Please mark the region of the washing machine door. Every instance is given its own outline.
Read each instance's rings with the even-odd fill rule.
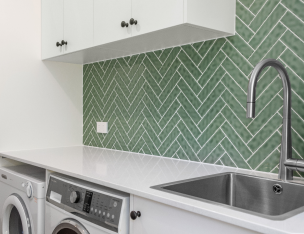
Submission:
[[[53,234],[89,234],[89,233],[83,225],[76,220],[72,219],[66,219],[62,221],[58,224],[58,225],[54,230],[52,233]]]
[[[25,204],[21,197],[17,194],[12,194],[5,200],[2,213],[3,217],[2,222],[2,233],[5,234],[32,234],[32,230],[31,225],[29,214],[28,212]]]

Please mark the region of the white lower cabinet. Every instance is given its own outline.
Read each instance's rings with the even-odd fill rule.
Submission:
[[[140,211],[142,215],[134,220],[130,219],[130,234],[178,234],[223,234],[221,233],[230,234],[258,234],[256,232],[233,225],[200,215],[163,204],[140,197],[131,195],[130,211]]]

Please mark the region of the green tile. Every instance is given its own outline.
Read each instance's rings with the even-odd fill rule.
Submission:
[[[257,150],[274,132],[281,126],[282,122],[282,117],[277,114],[275,114],[269,121],[251,140],[248,144],[248,146],[253,152]]]
[[[255,0],[240,0],[240,1],[245,7],[249,8],[254,1]]]
[[[303,80],[304,76],[303,61],[302,61],[288,49],[282,54],[281,58],[285,64],[286,63],[298,76],[300,76]]]
[[[279,164],[280,158],[280,152],[278,150],[274,150],[265,160],[257,169],[259,171],[269,172],[275,167]]]
[[[179,94],[180,93],[180,89],[176,86],[175,87],[172,91],[168,96],[166,100],[163,103],[159,110],[159,113],[162,115],[166,114],[165,113],[172,104],[176,98]]]
[[[237,1],[236,2],[236,14],[244,23],[248,24],[253,20],[254,16],[252,13],[241,4]]]
[[[226,43],[223,48],[223,50],[226,54],[245,75],[249,75],[249,73],[253,70],[253,66],[235,49],[230,43]]]
[[[224,38],[220,38],[222,39],[217,39],[212,45],[208,51],[205,55],[205,56],[201,62],[198,67],[202,73],[203,72],[204,72],[208,66],[212,61],[214,58],[219,52],[219,51],[224,44],[226,42]],[[207,42],[203,45],[207,44]],[[200,49],[204,49],[206,48],[202,48]]]
[[[290,49],[296,53],[301,59],[304,59],[304,53],[302,49],[304,47],[304,43],[299,39],[292,33],[289,31],[287,31],[283,36],[281,39],[283,43],[285,43],[289,49]],[[304,25],[303,26],[304,28]]]
[[[222,82],[225,86],[228,91],[239,101],[244,108],[246,108],[247,102],[247,92],[246,92],[242,89],[241,88],[235,80],[227,74],[223,77]]]
[[[248,59],[253,52],[253,49],[245,42],[243,38],[242,38],[236,34],[235,36],[227,37],[227,38],[230,42],[244,57]]]
[[[171,50],[170,48],[170,52],[169,55],[167,59],[162,62],[164,62],[163,66],[160,70],[160,74],[163,75],[165,75],[171,66],[172,64],[175,60],[174,60],[180,51],[181,49],[180,47],[176,47]],[[165,51],[162,53],[165,53],[166,49]],[[161,55],[161,59],[162,61],[162,57]]]
[[[177,141],[174,141],[164,154],[165,157],[174,157],[172,156],[176,153],[180,146],[179,145]]]
[[[191,76],[189,72],[184,65],[181,65],[178,70],[179,74],[183,77],[184,81],[188,84],[195,94],[198,94],[200,92],[201,88],[195,79]]]
[[[302,30],[303,26],[303,22],[299,20],[296,16],[289,12],[287,12],[283,18],[281,20],[283,24],[289,28],[289,30],[290,30],[298,36],[303,40],[304,40],[304,31]]]
[[[279,5],[278,5],[274,11],[269,15],[267,19],[259,29],[255,35],[249,43],[255,50],[259,45],[273,28],[279,21],[280,19],[286,11],[286,10],[283,6]]]
[[[207,82],[213,77],[214,73],[218,70],[221,63],[222,63],[226,56],[220,51],[216,56],[204,73],[198,81],[201,86],[204,87]]]
[[[177,128],[174,128],[172,131],[164,141],[159,148],[159,152],[162,154],[164,154],[166,150],[170,147],[171,143],[179,136],[180,132]]]
[[[191,118],[195,123],[199,123],[198,122],[200,119],[200,117],[197,112],[193,107],[189,101],[187,99],[184,94],[181,93],[178,97],[178,99],[180,103],[187,112]]]
[[[260,147],[252,156],[248,161],[249,165],[254,169],[256,169],[263,160],[264,160],[280,145],[281,141],[281,136],[277,133],[275,133],[275,134],[271,136],[271,138]]]
[[[245,144],[241,139],[236,133],[234,129],[226,122],[221,128],[225,134],[229,139],[229,140],[233,142],[234,147],[236,147],[240,153],[245,159],[249,158],[249,157],[251,154],[250,150],[247,148]]]
[[[198,157],[199,157],[201,161],[204,161],[213,150],[224,138],[225,137],[221,130],[218,130],[209,140],[204,146],[198,153]]]
[[[215,119],[216,115],[218,115],[219,114],[221,109],[223,108],[225,104],[222,100],[223,99],[218,99],[218,101],[216,101],[211,109],[206,113],[205,112],[204,118],[202,118],[198,125],[198,128],[203,132],[210,123]]]
[[[159,99],[162,103],[163,102],[168,98],[168,96],[174,88],[178,82],[180,78],[180,76],[176,71],[174,75],[169,81],[163,90],[160,96],[159,95]],[[163,87],[162,85],[161,87]]]
[[[276,96],[261,113],[257,116],[256,117],[250,125],[249,125],[248,129],[254,136],[262,127],[263,129],[264,124],[282,107],[282,100],[277,96]],[[256,101],[256,106],[259,105],[258,101],[257,103]],[[261,105],[264,107],[266,106]]]
[[[213,123],[209,125],[198,139],[198,143],[202,146],[204,146],[216,131],[222,126],[225,121],[225,120],[221,114],[220,114],[216,116],[216,118],[211,122]]]
[[[191,119],[190,117],[184,109],[183,107],[180,107],[178,111],[178,114],[185,124],[194,137],[196,138],[200,135],[200,131],[196,125]]]
[[[254,34],[249,27],[245,24],[238,18],[236,16],[236,32],[247,42],[249,41]]]
[[[199,94],[198,97],[203,103],[213,91],[218,85],[220,81],[225,73],[224,69],[220,67],[218,69],[210,79],[204,85],[204,87]]]
[[[250,168],[242,156],[231,143],[226,137],[221,143],[221,145],[226,152],[227,152],[230,157],[229,158],[226,154],[226,158],[227,157],[231,160],[232,158],[233,162],[237,165],[237,167],[246,169],[250,169]],[[222,158],[221,160],[223,160]]]
[[[182,79],[177,83],[179,84],[177,84],[181,91],[187,98],[189,100],[191,100],[191,105],[196,109],[198,109],[200,107],[201,103],[199,99],[197,98],[195,94],[189,87],[183,79]]]
[[[203,162],[208,163],[214,164],[225,152],[221,146],[219,144],[205,160],[205,161]]]
[[[209,110],[212,106],[217,100],[222,93],[224,92],[225,88],[220,82],[215,88],[213,92],[205,99],[203,105],[199,108],[198,113],[202,116],[204,116]]]
[[[279,23],[273,30],[269,35],[262,43],[260,47],[255,51],[249,60],[252,65],[256,65],[267,53],[269,50],[278,40],[285,31],[286,29],[283,25]],[[279,52],[275,51],[271,54],[275,54],[276,57],[267,57],[277,59],[278,56],[282,53],[285,48],[282,44],[283,43],[278,42],[277,44],[281,47],[278,48],[276,47],[272,50],[277,49],[278,51]]]
[[[167,137],[169,134],[178,123],[180,120],[180,116],[179,118],[178,114],[174,114],[170,121],[168,123],[161,131],[159,135],[159,139],[162,141],[164,141]]]
[[[224,154],[222,158],[221,157],[221,162],[222,162],[224,166],[232,167],[236,167],[234,163],[231,159],[227,154]]]
[[[226,106],[222,111],[222,113],[225,118],[235,130],[240,137],[241,137],[243,141],[247,143],[252,137],[250,133],[247,129],[238,119],[232,111]]]
[[[267,18],[271,13],[275,7],[279,4],[280,0],[269,0],[271,1],[267,1],[267,2],[262,9],[256,16],[252,22],[251,21],[250,27],[253,31],[257,31],[261,26]]]
[[[201,57],[195,49],[190,45],[186,45],[182,46],[182,48],[184,51],[188,56],[188,58],[190,58],[195,65],[198,65],[200,63],[201,59]]]
[[[187,158],[188,158],[192,161],[199,161],[198,157],[196,155],[190,146],[187,142],[182,135],[179,135],[177,139],[177,140],[180,145],[184,150],[184,152],[188,153],[187,154]]]
[[[299,17],[303,22],[304,20],[304,3],[302,1],[298,0],[282,0],[282,2],[281,3],[286,7],[293,13]]]
[[[188,143],[191,147],[196,154],[200,149],[200,146],[193,135],[192,134],[183,122],[184,121],[180,121],[177,126],[180,132],[183,136],[185,140],[187,140]]]
[[[254,2],[249,9],[250,9],[250,11],[254,14],[256,14],[260,11],[267,0],[255,0]]]

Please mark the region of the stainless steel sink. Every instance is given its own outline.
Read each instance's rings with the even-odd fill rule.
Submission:
[[[276,220],[283,220],[304,211],[304,185],[279,181],[265,178],[235,173],[222,173],[224,174],[219,174],[174,182],[151,187],[151,188],[206,202],[212,203],[266,218]]]

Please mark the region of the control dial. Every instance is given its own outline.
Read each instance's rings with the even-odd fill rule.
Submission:
[[[26,185],[26,193],[28,197],[28,198],[32,198],[33,196],[33,187],[31,183],[32,182],[27,182]]]
[[[78,203],[80,199],[80,192],[76,191],[72,191],[70,195],[70,202],[73,203]]]

